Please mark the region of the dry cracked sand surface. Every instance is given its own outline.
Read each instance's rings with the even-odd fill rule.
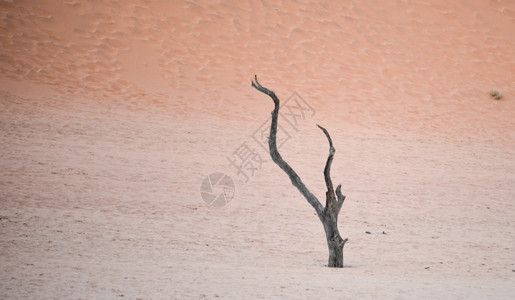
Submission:
[[[125,298],[136,299],[515,299],[515,1],[440,1],[230,1],[4,1],[0,1],[0,299]],[[313,193],[322,201],[326,190],[322,173],[328,151],[327,140],[314,124],[321,124],[331,132],[336,151],[331,173],[335,184],[342,184],[346,199],[338,220],[342,236],[350,239],[344,250],[345,269],[327,269],[327,248],[322,226],[311,208],[268,155],[263,145],[273,102],[250,86],[254,74],[285,103],[279,121],[282,156],[293,166]],[[217,171],[225,174],[234,182],[234,190],[218,186],[210,193],[201,194],[201,182]],[[231,202],[221,207],[209,207],[201,196],[226,195]],[[495,86],[505,94],[497,101],[487,94]]]

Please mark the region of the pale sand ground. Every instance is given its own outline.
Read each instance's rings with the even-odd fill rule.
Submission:
[[[210,1],[195,3],[188,1],[1,1],[0,106],[0,298],[186,298],[385,299],[515,299],[515,1],[347,1],[343,4],[237,1]],[[326,268],[327,251],[322,227],[311,208],[250,135],[268,119],[273,102],[249,86],[254,73],[284,101],[295,91],[316,111],[299,121],[297,133],[285,124],[292,136],[280,150],[316,195],[323,200],[324,188],[322,172],[328,150],[326,138],[313,124],[320,123],[331,132],[337,150],[332,170],[334,183],[342,183],[347,198],[340,216],[341,236],[350,238],[344,250],[346,269]],[[235,181],[236,193],[230,205],[212,209],[202,201],[199,190],[202,180],[212,172],[225,172]],[[227,161],[244,141],[256,150],[265,161],[247,183]],[[487,91],[496,85],[505,95],[500,102],[490,98]]]

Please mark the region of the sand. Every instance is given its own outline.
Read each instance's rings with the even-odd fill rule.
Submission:
[[[0,1],[0,299],[109,299],[113,298],[148,299],[515,299],[515,16],[515,1],[353,1],[322,3],[311,1],[19,1]],[[279,122],[282,156],[295,168],[310,190],[323,202],[325,191],[322,171],[328,152],[327,141],[315,124],[323,125],[332,135],[336,151],[332,171],[334,184],[342,184],[346,199],[339,217],[340,233],[349,240],[344,249],[344,269],[327,268],[327,249],[323,229],[313,210],[262,148],[273,104],[270,98],[249,86],[254,74],[285,103]],[[210,174],[224,172],[235,183],[229,204],[213,208],[202,201],[201,184]],[[494,86],[503,92],[502,100],[495,100],[487,94]],[[247,160],[240,171],[229,163],[243,157]],[[218,186],[214,194],[224,193]]]

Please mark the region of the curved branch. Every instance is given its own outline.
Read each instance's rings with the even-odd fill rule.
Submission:
[[[288,163],[283,159],[278,150],[276,140],[280,102],[274,92],[262,86],[258,81],[255,74],[255,79],[251,85],[259,91],[264,93],[271,97],[275,105],[272,115],[269,143],[270,154],[273,160],[289,177],[292,183],[306,199],[310,205],[314,208],[320,218],[324,210],[324,208],[320,202],[307,188],[298,175]]]
[[[335,149],[333,146],[332,140],[327,130],[321,126],[317,124],[317,125],[324,133],[329,141],[330,149],[327,161],[324,170],[324,176],[326,184],[328,190],[326,195],[329,202],[334,200],[334,191],[332,181],[330,177],[330,170],[334,155],[335,151]],[[326,206],[327,207],[331,204],[327,203]]]
[[[338,185],[336,189],[336,194],[333,188],[333,184],[330,175],[330,170],[334,155],[335,149],[333,145],[332,140],[327,130],[321,126],[317,124],[318,127],[323,131],[327,138],[329,143],[329,153],[325,168],[324,169],[324,176],[327,188],[326,197],[326,209],[334,210],[332,211],[337,214],[340,210],[345,198],[341,191],[341,185]]]

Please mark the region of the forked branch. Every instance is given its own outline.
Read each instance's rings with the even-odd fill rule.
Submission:
[[[324,176],[327,189],[326,196],[326,203],[325,208],[320,202],[307,188],[298,175],[288,163],[283,159],[278,150],[276,140],[280,102],[274,92],[264,87],[260,84],[255,75],[255,79],[252,83],[253,87],[269,96],[273,99],[275,106],[272,115],[270,134],[268,142],[271,156],[273,160],[289,177],[292,183],[306,199],[315,210],[325,229],[329,253],[328,267],[343,267],[343,247],[348,239],[342,239],[338,231],[337,225],[338,221],[338,214],[345,198],[341,191],[341,185],[338,185],[335,192],[330,175],[330,171],[335,151],[332,140],[327,130],[319,125],[317,125],[325,134],[329,143],[329,155],[324,170]]]

